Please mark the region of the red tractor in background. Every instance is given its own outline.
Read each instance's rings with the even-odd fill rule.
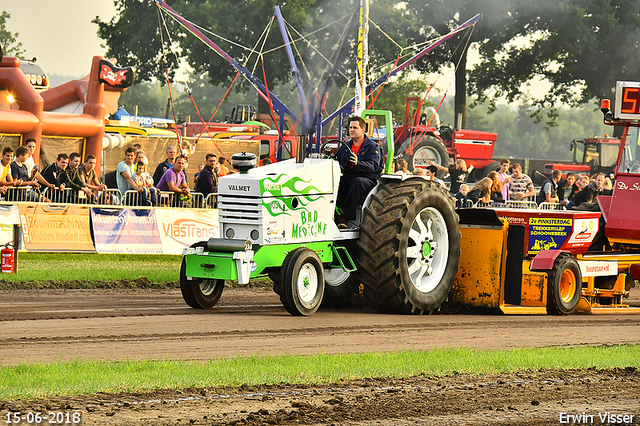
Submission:
[[[408,164],[408,168],[411,172],[416,168],[426,168],[431,161],[448,168],[451,162],[461,159],[465,160],[467,167],[473,165],[475,169],[470,180],[477,180],[497,168],[498,163],[492,159],[497,135],[489,132],[469,130],[455,130],[448,126],[441,126],[436,111],[432,108],[424,106],[421,97],[408,97],[406,104],[405,124],[397,127],[394,131],[396,154],[399,158],[403,158]]]
[[[284,118],[285,127],[282,131],[283,137],[281,159],[278,158],[278,150],[280,146],[278,130],[274,129],[272,117],[268,114],[257,114],[255,105],[238,105],[232,109],[231,115],[226,116],[224,122],[211,122],[206,125],[201,122],[188,122],[182,123],[177,126],[183,136],[192,137],[208,137],[216,139],[221,138],[233,140],[260,140],[260,162],[268,158],[273,162],[289,159],[296,156],[296,133],[292,128],[288,117]]]
[[[567,162],[557,162],[545,164],[544,169],[544,173],[546,177],[551,176],[553,170],[561,170],[564,178],[568,172],[591,175],[601,172],[608,176],[612,174],[614,170],[620,145],[620,139],[606,136],[602,137],[587,138],[583,140],[573,140],[570,144],[570,150],[573,151],[573,161],[569,163]],[[582,157],[578,162],[578,144],[583,144]]]

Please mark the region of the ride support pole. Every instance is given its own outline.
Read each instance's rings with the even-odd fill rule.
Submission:
[[[19,224],[14,224],[13,231],[13,256],[14,260],[13,265],[13,273],[15,274],[17,273],[18,265],[18,253],[20,238],[21,225]]]

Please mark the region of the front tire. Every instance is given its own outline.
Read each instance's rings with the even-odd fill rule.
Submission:
[[[574,257],[567,255],[560,255],[556,260],[554,264],[554,269],[548,272],[547,312],[550,314],[561,315],[567,315],[573,313],[577,307],[581,297],[582,287],[582,277],[579,265]]]
[[[460,234],[457,214],[446,190],[440,184],[418,178],[401,181],[391,181],[379,183],[379,191],[371,196],[371,204],[365,209],[359,244],[358,268],[364,288],[363,295],[372,307],[382,312],[397,313],[426,313],[438,309],[447,298],[456,273],[460,251]]]
[[[212,309],[218,302],[223,292],[225,281],[221,279],[206,279],[194,278],[188,279],[186,275],[186,263],[183,258],[180,274],[180,282],[183,298],[188,305],[195,309]]]
[[[301,250],[295,250],[288,255],[290,258],[288,262],[286,260],[283,266],[280,299],[286,309],[291,315],[300,316],[306,316],[311,315],[317,311],[322,301],[325,288],[324,271],[322,263],[316,252],[306,248]]]

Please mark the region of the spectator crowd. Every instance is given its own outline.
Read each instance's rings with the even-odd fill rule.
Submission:
[[[523,173],[522,166],[518,163],[511,165],[509,159],[502,159],[498,170],[490,172],[486,177],[475,183],[470,190],[466,184],[461,184],[457,193],[452,195],[458,207],[469,207],[477,204],[484,205],[500,205],[509,201],[534,202],[538,205],[546,204],[558,209],[577,210],[598,210],[596,199],[597,195],[611,195],[613,191],[613,182],[603,173],[597,173],[592,176],[586,175],[580,175],[569,171],[563,179],[561,170],[554,170],[551,176],[546,179],[536,194],[532,180],[529,176]],[[511,167],[512,173],[508,174]]]
[[[108,188],[100,179],[96,170],[96,158],[92,155],[87,156],[85,162],[81,164],[81,154],[74,152],[70,154],[62,153],[58,154],[55,161],[40,171],[33,159],[36,144],[34,139],[27,139],[24,146],[20,146],[15,150],[10,146],[3,148],[0,170],[0,200],[8,201],[79,202],[94,204],[123,204],[131,206],[141,206],[204,207],[204,200],[213,199],[206,207],[214,207],[219,177],[229,173],[224,157],[220,157],[220,162],[215,154],[206,154],[206,164],[202,164],[194,178],[194,190],[190,188],[185,173],[190,152],[188,147],[181,147],[179,156],[176,147],[170,145],[166,150],[166,159],[156,167],[153,176],[147,171],[148,159],[138,144],[126,149],[123,161],[119,162],[116,169],[116,182],[117,190]],[[197,204],[192,204],[192,191],[201,194]]]
[[[35,139],[27,139],[24,145],[15,150],[9,146],[3,149],[0,164],[0,199],[8,201],[32,201],[76,202],[81,199],[87,203],[141,206],[204,207],[204,200],[212,200],[205,205],[211,207],[215,206],[219,177],[230,173],[224,158],[211,153],[206,154],[204,163],[198,165],[191,188],[185,174],[189,156],[193,150],[188,146],[169,146],[166,150],[166,159],[155,167],[153,175],[148,172],[148,159],[139,144],[126,149],[124,160],[117,164],[116,175],[117,191],[108,189],[101,181],[96,170],[96,157],[88,155],[83,164],[79,153],[59,153],[55,161],[40,171],[32,156],[36,148]],[[600,172],[592,176],[569,173],[563,179],[560,170],[554,170],[551,176],[545,180],[537,194],[531,178],[523,173],[522,166],[517,163],[511,164],[509,159],[501,159],[500,168],[470,186],[467,182],[473,166],[467,167],[464,160],[459,159],[448,168],[431,162],[426,168],[416,168],[414,173],[445,187],[445,183],[437,177],[438,170],[447,173],[452,177],[449,192],[457,207],[468,207],[476,205],[501,205],[509,201],[520,201],[553,204],[558,208],[581,210],[597,210],[596,196],[601,195],[611,195],[613,186],[611,179]],[[394,164],[396,174],[409,175],[408,166],[405,160],[399,159]],[[202,194],[199,202],[193,204],[192,193]]]

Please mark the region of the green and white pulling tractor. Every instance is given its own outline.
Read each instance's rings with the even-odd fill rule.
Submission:
[[[185,250],[180,275],[181,290],[185,301],[190,307],[209,309],[215,306],[220,298],[227,280],[236,280],[240,284],[248,284],[251,279],[266,274],[274,281],[274,289],[287,311],[293,315],[310,315],[316,312],[324,298],[338,301],[351,297],[359,286],[369,305],[382,312],[409,313],[428,313],[439,308],[446,299],[454,281],[460,253],[460,233],[457,214],[445,188],[420,176],[405,176],[390,174],[394,151],[391,113],[387,111],[364,111],[363,118],[375,117],[386,122],[387,131],[385,172],[363,203],[359,216],[349,229],[339,229],[334,220],[341,172],[339,163],[329,155],[294,159],[255,168],[244,167],[242,163],[250,159],[238,156],[240,173],[220,177],[218,204],[220,237],[200,242]]]

